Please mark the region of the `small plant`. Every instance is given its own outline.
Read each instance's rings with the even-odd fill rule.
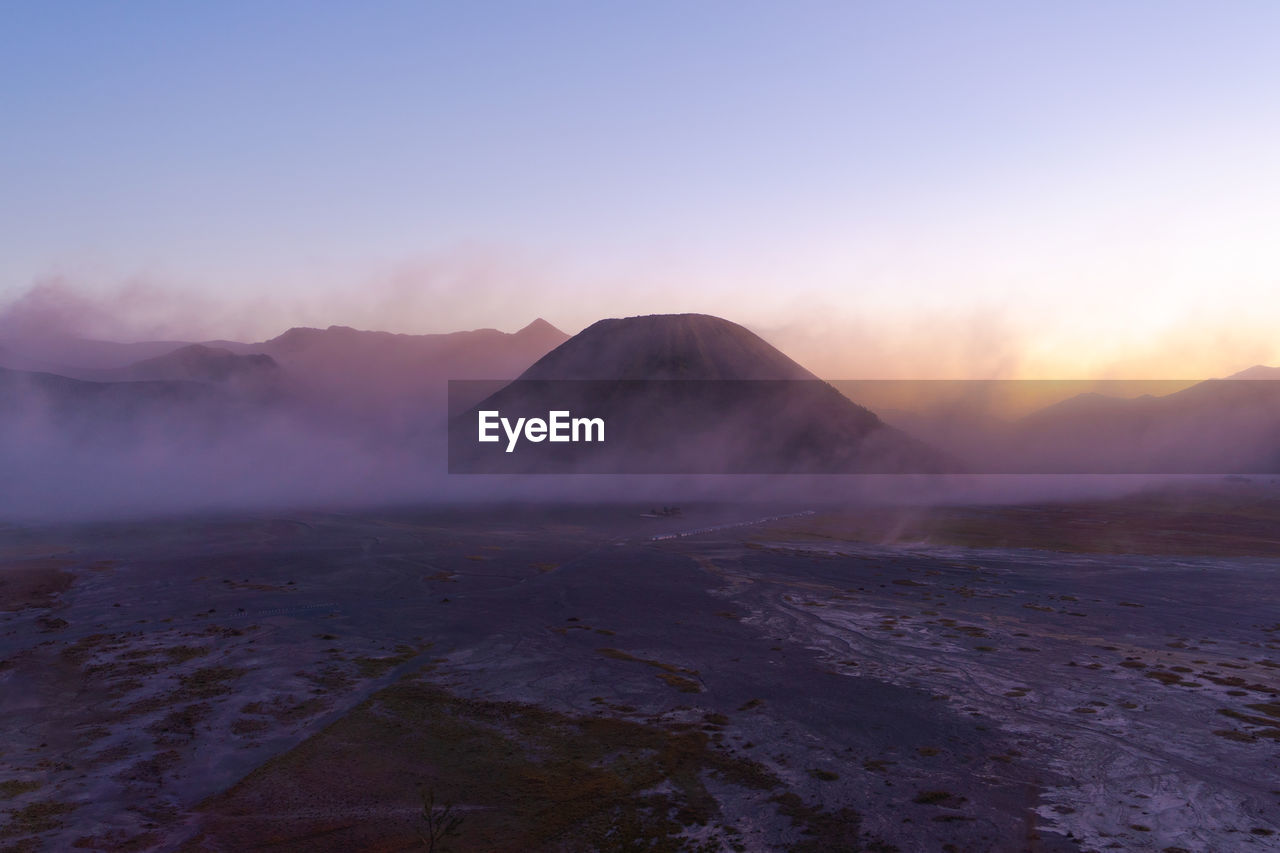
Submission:
[[[443,849],[440,845],[445,839],[457,835],[464,816],[455,814],[452,804],[436,807],[433,790],[422,790],[423,806],[421,817],[426,832],[420,836],[425,849],[430,853]]]

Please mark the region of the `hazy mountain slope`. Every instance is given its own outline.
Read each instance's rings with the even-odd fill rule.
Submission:
[[[1091,473],[1255,473],[1275,471],[1280,463],[1280,382],[1268,380],[1271,368],[1254,368],[1228,379],[1211,379],[1167,395],[1120,398],[1096,394],[1079,395],[1026,416],[1017,426],[1012,445],[1026,464],[1045,471],[1077,471]]]
[[[407,366],[440,374],[458,371],[474,378],[501,378],[515,375],[569,336],[539,318],[516,333],[504,333],[491,328],[442,334],[412,335],[360,330],[342,326],[331,326],[326,329],[297,327],[258,345],[258,349],[286,363],[333,369],[350,370]]]
[[[237,354],[225,349],[196,344],[192,344],[162,355],[132,364],[122,370],[123,375],[136,380],[185,380],[211,382],[222,382],[273,373],[279,368],[272,356],[260,353],[246,354]]]
[[[278,365],[270,356],[258,353],[238,354],[225,349],[196,344],[190,344],[121,367],[99,368],[70,366],[39,361],[25,356],[0,353],[0,367],[23,372],[51,374],[92,383],[111,383],[145,381],[188,381],[208,383],[231,383],[250,386],[259,391],[278,378]]]
[[[419,335],[357,330],[337,325],[324,329],[297,327],[267,341],[252,343],[218,340],[198,344],[184,341],[152,341],[123,343],[59,336],[7,339],[0,348],[0,364],[13,370],[35,370],[97,381],[115,381],[125,378],[171,378],[214,378],[238,371],[249,362],[239,364],[225,356],[270,355],[282,363],[331,373],[394,374],[424,370],[451,378],[511,378],[569,337],[544,320],[538,319],[514,334],[491,329]],[[128,369],[133,375],[105,372]],[[255,366],[265,366],[259,358]]]
[[[1280,380],[1280,367],[1272,367],[1264,365],[1255,365],[1232,375],[1226,378],[1236,380]]]
[[[283,395],[308,411],[307,416],[358,422],[369,427],[404,427],[412,422],[443,418],[448,379],[511,379],[569,336],[540,318],[514,334],[488,329],[441,334],[415,335],[360,330],[337,326],[321,329],[299,327],[257,344],[222,341],[199,344],[160,341],[126,344],[70,338],[8,340],[0,354],[0,367],[27,372],[39,372],[99,383],[145,380],[190,380],[234,385],[254,397]]]
[[[20,445],[24,441],[39,443],[65,439],[86,446],[98,446],[122,439],[132,440],[147,435],[167,439],[198,434],[209,435],[234,421],[231,397],[203,383],[179,381],[91,382],[53,374],[0,369],[0,427],[7,431],[6,438]]]
[[[63,370],[121,368],[140,361],[169,353],[190,343],[185,341],[114,342],[60,335],[9,338],[3,343],[11,358],[21,358],[32,364],[40,364],[59,372]]]

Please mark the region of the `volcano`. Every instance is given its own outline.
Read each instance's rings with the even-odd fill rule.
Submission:
[[[873,412],[856,404],[751,331],[727,320],[698,313],[601,320],[546,354],[515,380],[474,406],[453,409],[450,436],[451,471],[481,471],[583,473],[938,473],[955,469],[939,452],[882,422]],[[512,424],[561,412],[604,421],[603,439],[590,444],[526,434],[526,440],[479,440],[480,412],[495,412]]]

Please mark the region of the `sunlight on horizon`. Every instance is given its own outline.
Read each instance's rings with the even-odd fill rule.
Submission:
[[[0,141],[0,179],[21,202],[0,210],[0,308],[11,321],[33,287],[61,288],[60,305],[42,315],[64,331],[100,336],[265,339],[296,325],[342,325],[421,334],[491,326],[512,332],[540,315],[571,334],[603,317],[696,311],[744,323],[820,374],[837,378],[1204,377],[1280,361],[1280,240],[1280,167],[1274,99],[1280,76],[1269,34],[1280,28],[1280,7],[1265,3],[975,4],[898,3],[765,5],[659,3],[622,11],[559,2],[533,8],[231,3],[185,9],[142,1],[127,15],[105,7],[20,4],[6,8],[5,114],[18,117]]]

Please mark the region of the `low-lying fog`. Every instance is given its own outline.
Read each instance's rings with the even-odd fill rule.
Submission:
[[[793,500],[803,502],[999,502],[1121,493],[1170,476],[1256,474],[1280,469],[1280,386],[1274,369],[1255,368],[1230,381],[1163,383],[835,382],[840,392],[951,464],[945,476],[928,476],[907,461],[896,475],[491,475],[448,474],[446,433],[448,379],[512,380],[527,370],[541,378],[800,379],[813,376],[745,328],[704,315],[671,315],[597,324],[572,338],[540,319],[512,334],[488,329],[443,335],[396,335],[345,328],[293,329],[262,343],[161,341],[125,344],[64,336],[13,334],[0,341],[0,519],[53,520],[309,505],[349,507],[406,502],[540,500]],[[730,432],[746,454],[759,435],[733,422],[731,412],[710,411],[720,436],[697,447],[691,458],[712,458]],[[827,408],[810,412],[798,401],[787,422],[798,432],[810,415],[825,422],[855,415]]]

